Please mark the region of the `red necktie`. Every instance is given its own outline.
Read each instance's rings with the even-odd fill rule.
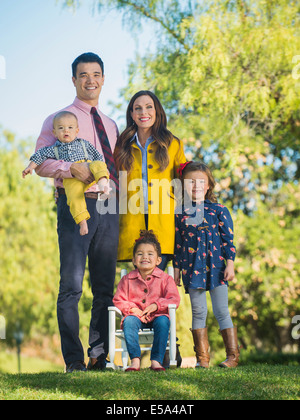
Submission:
[[[98,110],[94,107],[91,108],[91,113],[93,116],[96,129],[100,142],[107,167],[110,174],[110,178],[115,182],[117,191],[119,190],[119,183],[117,173],[113,156],[107,135],[101,118],[97,111]]]

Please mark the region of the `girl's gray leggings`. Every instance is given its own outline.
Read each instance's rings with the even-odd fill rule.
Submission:
[[[219,324],[219,327],[221,331],[228,328],[233,328],[233,324],[229,313],[228,302],[228,289],[227,285],[221,285],[210,291],[210,294],[212,302],[213,312]],[[192,329],[198,329],[206,327],[207,310],[206,290],[200,289],[189,289],[189,293],[191,301],[192,309]]]

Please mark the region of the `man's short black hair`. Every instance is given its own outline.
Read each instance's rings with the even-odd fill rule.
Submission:
[[[91,52],[87,52],[89,53],[84,53],[77,57],[72,64],[72,76],[76,78],[77,67],[79,63],[88,63],[95,62],[99,64],[101,68],[102,72],[102,75],[104,75],[104,65],[102,60],[98,55]]]

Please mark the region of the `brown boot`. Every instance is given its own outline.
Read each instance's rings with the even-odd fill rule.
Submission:
[[[194,329],[196,330],[191,329],[192,335],[193,333],[194,346],[194,350],[196,354],[197,363],[196,367],[209,368],[209,363],[210,359],[209,352],[209,344],[208,339],[207,328],[204,328],[200,329]]]
[[[240,353],[237,338],[237,329],[238,328],[234,327],[232,328],[228,328],[221,331],[220,330],[225,346],[227,359],[219,365],[220,367],[229,368],[234,368],[238,366]]]

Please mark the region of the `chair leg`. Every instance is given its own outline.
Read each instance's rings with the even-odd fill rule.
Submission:
[[[115,363],[114,365],[115,353],[115,347],[116,343],[115,334],[115,329],[116,315],[114,311],[109,309],[108,308],[109,314],[109,357],[110,361],[106,366],[107,369],[111,369],[115,370],[116,368]]]
[[[169,345],[170,349],[169,351],[170,363],[170,368],[177,368],[176,351],[176,306],[172,307],[170,304],[169,308],[170,324],[170,336],[169,341],[170,341]]]
[[[123,370],[126,370],[128,366],[128,357],[129,359],[128,353],[127,351],[123,351],[122,354],[122,358]]]
[[[123,339],[121,339],[122,357],[122,362],[124,372],[127,369],[128,365],[129,355],[127,349],[125,338]]]
[[[116,369],[116,366],[114,362],[115,358],[115,336],[111,337],[109,337],[109,358],[110,362],[106,364],[106,369]]]

